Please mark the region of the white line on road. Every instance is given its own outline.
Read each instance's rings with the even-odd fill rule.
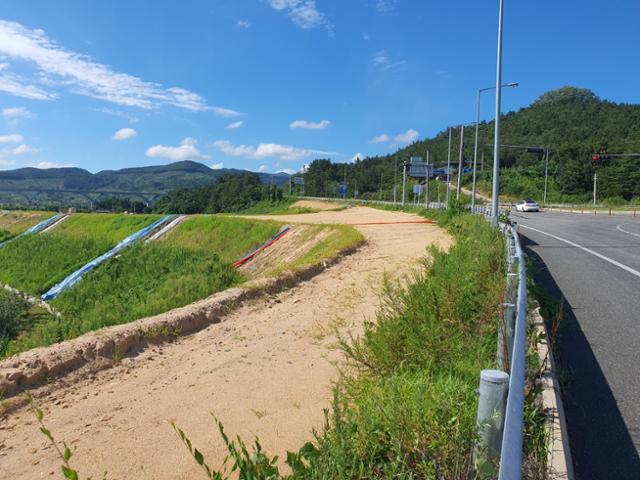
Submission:
[[[616,229],[624,233],[640,238],[640,234],[634,233],[635,232],[630,232],[622,228],[622,225],[628,225],[628,223],[624,223],[626,224],[621,224],[616,226]]]
[[[535,228],[519,224],[520,227],[528,229],[537,232],[555,239],[570,245],[584,251],[610,263],[640,278],[640,272],[619,262],[601,254],[571,241],[543,231]]]

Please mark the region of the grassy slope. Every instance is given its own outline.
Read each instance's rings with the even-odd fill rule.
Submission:
[[[265,242],[280,230],[280,226],[272,222],[262,222],[214,216],[198,216],[187,219],[168,235],[166,239],[148,244],[139,243],[128,249],[88,275],[78,284],[58,297],[52,304],[62,315],[59,319],[51,319],[26,332],[9,345],[9,354],[71,338],[102,327],[130,322],[137,319],[167,311],[206,297],[242,281],[242,275],[228,267],[230,262]]]
[[[0,250],[0,281],[31,294],[39,294],[45,291],[87,262],[103,253],[130,234],[149,224],[159,216],[155,215],[145,215],[135,216],[92,214],[76,214],[49,233],[27,236],[8,244]]]
[[[40,222],[54,215],[54,212],[24,211],[9,211],[5,212],[0,212],[0,243],[21,233]]]

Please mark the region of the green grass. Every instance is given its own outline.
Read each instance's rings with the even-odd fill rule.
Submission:
[[[25,231],[29,228],[44,220],[53,216],[54,212],[24,211],[0,211],[0,243],[14,237],[19,234]]]
[[[83,280],[50,303],[62,316],[37,323],[10,342],[6,350],[7,355],[72,338],[103,327],[125,323],[183,306],[239,283],[243,280],[242,275],[228,266],[232,261],[265,242],[281,229],[277,223],[212,216],[197,216],[185,220],[163,240],[149,243],[137,243],[87,275]]]
[[[256,203],[250,207],[241,211],[240,214],[248,214],[255,215],[260,214],[279,215],[294,214],[315,213],[320,211],[317,209],[305,207],[292,207],[299,200],[296,198],[286,198],[278,202],[262,201]]]
[[[41,294],[89,261],[105,252],[127,236],[149,224],[159,217],[155,215],[128,216],[128,215],[76,214],[50,232],[42,234],[25,236],[0,248],[0,281],[31,294]]]
[[[259,221],[232,217],[205,215],[196,215],[184,221],[165,238],[161,242],[200,251],[204,254],[217,253],[224,262],[231,263],[249,252],[277,234],[283,228],[279,223],[268,221]]]
[[[335,257],[342,252],[360,245],[364,242],[364,237],[358,230],[353,227],[345,225],[305,225],[306,230],[304,235],[300,238],[300,242],[310,241],[315,237],[319,236],[324,237],[323,240],[315,245],[302,256],[289,263],[284,264],[267,273],[273,276],[289,271],[298,271],[317,264]]]

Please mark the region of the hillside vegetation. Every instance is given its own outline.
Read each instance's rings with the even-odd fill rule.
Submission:
[[[5,349],[6,355],[62,341],[107,326],[125,323],[191,303],[241,282],[244,277],[228,265],[235,259],[257,247],[276,234],[281,227],[275,223],[206,216],[188,218],[161,240],[149,243],[139,242],[91,272],[80,282],[50,303],[61,314],[59,318],[48,317],[43,321],[30,323],[11,339]],[[75,231],[78,225],[72,225],[67,231]],[[127,219],[132,217],[120,216],[115,218]]]
[[[284,199],[283,190],[273,185],[266,185],[262,184],[258,175],[253,173],[245,173],[241,175],[234,175],[226,174],[219,178],[217,182],[209,186],[179,189],[170,192],[159,200],[153,209],[158,212],[187,214],[200,213],[219,213],[223,212],[236,213],[246,211],[255,213],[255,207],[259,205],[263,207],[263,214],[273,209],[280,209],[289,205],[291,201]]]
[[[504,115],[502,126],[502,144],[550,147],[549,176],[549,201],[583,202],[589,200],[593,186],[593,175],[597,170],[599,198],[614,202],[640,201],[640,158],[624,157],[595,162],[591,159],[593,152],[623,153],[640,152],[640,105],[619,104],[601,99],[588,90],[571,87],[565,87],[544,94],[528,107]],[[441,166],[447,164],[448,130],[444,129],[433,138],[417,142],[391,155],[367,158],[350,164],[335,164],[327,160],[315,160],[305,174],[305,194],[316,196],[337,196],[338,183],[342,181],[346,170],[349,198],[357,188],[361,197],[377,199],[381,191],[383,199],[391,199],[396,161],[398,166],[398,197],[400,192],[403,161],[414,155],[425,156],[428,149],[431,161]],[[501,193],[517,197],[530,197],[542,201],[544,182],[544,162],[541,154],[528,153],[523,149],[504,148],[501,154]],[[479,176],[480,188],[489,191],[493,155],[492,148],[494,127],[493,122],[481,122],[479,132],[480,158],[484,152],[483,169]],[[465,166],[470,166],[473,159],[473,127],[465,130]],[[457,165],[460,128],[454,125],[452,163]],[[437,194],[432,189],[432,199]]]
[[[0,243],[16,236],[44,220],[54,215],[50,212],[13,211],[0,211]]]
[[[84,169],[72,167],[44,169],[39,169],[30,167],[13,170],[0,171],[0,188],[12,188],[32,190],[42,189],[47,190],[68,190],[85,192],[89,191],[165,193],[175,189],[208,186],[224,175],[239,175],[247,172],[243,170],[231,169],[222,169],[214,170],[200,163],[191,161],[182,161],[166,165],[100,171],[94,174]],[[77,206],[83,208],[89,208],[87,199],[77,194],[49,192],[32,199],[35,204],[48,207],[63,206]],[[256,174],[262,183],[267,184],[282,185],[288,181],[289,176],[283,173],[272,174],[261,172]],[[6,192],[0,192],[0,205],[25,205],[25,198]],[[117,196],[142,203],[143,199],[135,196]],[[101,199],[103,208],[111,202],[104,195]]]
[[[158,215],[145,215],[75,214],[50,232],[25,236],[4,246],[0,251],[0,281],[20,290],[35,295],[43,293],[74,271],[111,248],[129,235],[158,219]]]

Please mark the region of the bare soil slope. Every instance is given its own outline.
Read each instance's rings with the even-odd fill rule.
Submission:
[[[309,281],[283,293],[242,306],[220,323],[187,337],[146,351],[134,358],[124,358],[118,366],[65,387],[62,382],[35,391],[36,402],[45,410],[45,420],[57,439],[64,439],[77,449],[73,461],[82,474],[99,478],[106,469],[111,479],[185,479],[203,478],[199,469],[186,453],[169,424],[172,419],[186,431],[211,464],[218,466],[226,454],[209,411],[224,423],[228,434],[239,434],[249,442],[257,435],[268,452],[281,455],[287,450],[295,450],[311,438],[311,430],[323,426],[323,411],[329,404],[339,353],[332,349],[334,328],[360,332],[363,321],[376,313],[384,275],[399,278],[415,268],[427,245],[435,243],[446,249],[452,239],[438,226],[421,223],[386,223],[422,220],[416,216],[361,207],[341,211],[277,217],[279,221],[307,223],[376,224],[359,226],[368,244]],[[23,408],[0,420],[0,478],[23,479],[49,478],[59,474],[59,461],[38,429],[31,413]]]

